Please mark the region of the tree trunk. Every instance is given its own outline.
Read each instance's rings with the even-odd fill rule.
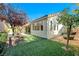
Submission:
[[[12,47],[12,40],[10,36],[9,39],[9,47]]]
[[[71,24],[67,29],[67,43],[66,48],[68,49],[69,42],[70,38],[71,28]]]
[[[13,29],[13,37],[14,35],[14,27]]]
[[[12,26],[13,35],[12,33],[13,37],[14,35],[14,26]]]

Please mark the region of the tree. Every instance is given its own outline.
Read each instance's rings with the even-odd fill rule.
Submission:
[[[0,19],[1,21],[6,20],[7,20],[6,10],[4,4],[0,3]]]
[[[66,48],[68,49],[69,42],[70,38],[71,31],[72,29],[76,24],[77,20],[75,19],[77,19],[76,15],[70,14],[69,15],[69,10],[68,9],[64,9],[60,14],[61,14],[58,19],[60,20],[58,20],[60,24],[61,22],[67,29],[67,43]]]
[[[79,25],[79,9],[74,9],[76,10],[73,10],[74,15],[75,13],[76,19],[75,22],[76,20],[75,26],[78,27]]]
[[[17,12],[12,8],[10,7],[12,6],[7,6],[8,14],[7,12],[8,18],[8,20],[7,20],[10,24],[13,31],[13,36],[14,34],[14,27],[17,26],[22,26],[28,23],[28,21],[27,23],[28,18],[26,14],[22,12]]]
[[[3,21],[4,20],[9,23],[11,27],[13,32],[13,37],[14,35],[14,27],[17,26],[22,26],[28,23],[28,21],[27,23],[28,18],[26,14],[22,12],[18,12],[13,9],[11,5],[10,7],[10,4],[4,5],[6,4],[1,3],[0,6],[0,20]],[[9,41],[10,46],[12,44],[11,40],[12,42],[11,38],[10,36]]]

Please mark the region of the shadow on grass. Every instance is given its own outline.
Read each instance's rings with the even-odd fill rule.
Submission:
[[[17,45],[13,47],[8,49],[8,51],[4,54],[7,56],[73,56],[74,54],[73,50],[67,51],[66,51],[60,47],[65,46],[64,44],[59,43],[55,41],[47,40],[47,39],[35,36],[30,35],[25,38],[26,41],[22,42],[22,43]],[[26,40],[27,39],[29,39],[29,42]]]
[[[45,38],[39,37],[34,35],[31,35],[24,37],[24,41],[28,43],[30,42],[42,40],[48,40]]]

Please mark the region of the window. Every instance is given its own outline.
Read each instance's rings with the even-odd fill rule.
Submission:
[[[37,26],[37,30],[39,30],[39,26]]]
[[[34,30],[36,30],[36,26],[37,25],[34,26],[35,28]]]
[[[41,31],[43,31],[43,25],[41,25]]]
[[[54,24],[54,30],[56,30],[56,24]]]
[[[33,31],[34,29],[34,23],[32,27],[33,27]]]
[[[36,26],[36,30],[38,30],[38,26]]]
[[[33,30],[41,30],[42,32],[43,28],[43,25],[42,25],[38,23],[36,24],[37,25],[33,24]]]
[[[50,23],[50,30],[52,30],[52,20]]]
[[[57,31],[58,29],[58,23],[57,25]]]
[[[37,30],[39,30],[39,23],[37,23]]]
[[[58,24],[54,24],[54,30],[58,30]]]

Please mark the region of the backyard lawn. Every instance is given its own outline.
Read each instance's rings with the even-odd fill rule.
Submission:
[[[46,38],[42,38],[35,36],[31,35],[27,35],[24,39],[24,40],[25,41],[21,42],[15,46],[8,49],[7,48],[7,52],[4,54],[7,56],[62,56],[69,55],[67,56],[71,55],[75,55],[74,54],[73,50],[67,51],[65,51],[65,50],[61,48],[62,46],[63,48],[64,44],[53,41],[45,39]]]

